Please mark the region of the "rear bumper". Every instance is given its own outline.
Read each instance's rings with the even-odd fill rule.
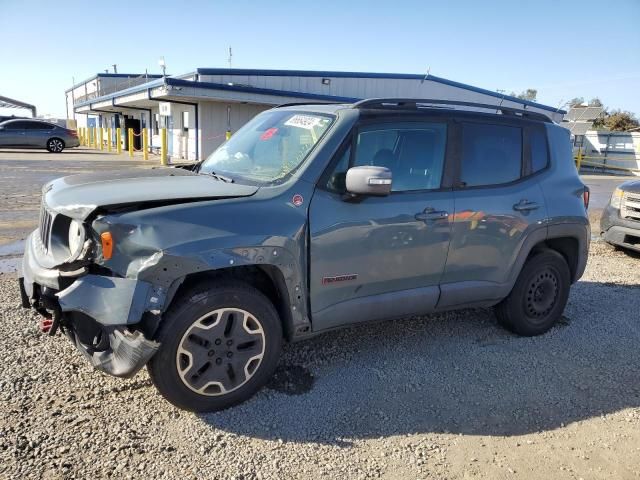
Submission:
[[[164,299],[162,292],[146,282],[131,279],[81,273],[76,277],[70,277],[60,270],[44,268],[38,263],[30,236],[27,240],[21,271],[20,286],[22,307],[34,309],[43,315],[54,317],[53,332],[59,327],[71,340],[95,368],[112,375],[122,377],[130,377],[143,367],[159,347],[158,343],[148,338],[152,332],[142,320],[146,311],[150,316],[159,318],[159,306]]]

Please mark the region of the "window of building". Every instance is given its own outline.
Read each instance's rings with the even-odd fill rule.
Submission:
[[[154,135],[158,135],[159,134],[160,124],[160,116],[159,114],[155,114],[154,116],[153,125],[153,133]]]
[[[465,123],[463,127],[463,138],[460,180],[466,186],[492,185],[512,182],[520,178],[522,170],[522,129],[517,127],[485,124]]]
[[[534,173],[543,169],[548,165],[548,152],[545,131],[540,129],[535,128],[530,130],[531,156],[531,171]]]
[[[183,132],[187,133],[189,129],[189,112],[187,111],[183,111],[182,114],[182,128]]]

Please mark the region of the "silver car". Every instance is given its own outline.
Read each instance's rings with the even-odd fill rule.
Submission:
[[[14,120],[8,120],[0,123],[0,147],[41,148],[46,148],[49,152],[58,153],[67,148],[80,146],[77,134],[75,131],[44,121],[28,119],[16,119]]]

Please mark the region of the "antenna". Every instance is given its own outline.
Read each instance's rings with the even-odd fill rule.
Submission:
[[[229,52],[228,61],[229,67],[231,70],[232,66],[232,48],[230,45],[228,50]]]
[[[429,68],[428,66],[427,71],[424,77],[421,81],[421,84],[428,79],[428,78],[430,74],[430,66]]]
[[[166,64],[164,56],[161,56],[158,61],[158,63],[162,70],[162,74],[164,78],[166,75]]]

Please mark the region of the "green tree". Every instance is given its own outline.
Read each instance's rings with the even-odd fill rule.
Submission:
[[[601,101],[598,97],[593,97],[588,103],[589,106],[598,107],[603,107],[603,103]]]
[[[594,121],[593,128],[614,131],[627,131],[640,126],[640,123],[633,113],[627,111],[613,110],[610,112],[606,112],[599,118]]]
[[[531,101],[536,101],[537,97],[537,89],[536,89],[529,88],[524,91],[520,93],[512,92],[509,95],[520,99]]]
[[[582,105],[584,102],[584,98],[582,97],[575,97],[567,102],[567,105],[570,107],[574,107]]]

